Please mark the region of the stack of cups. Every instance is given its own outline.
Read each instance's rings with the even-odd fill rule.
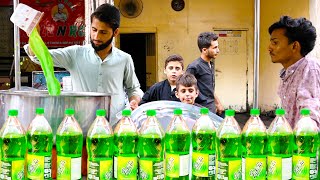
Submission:
[[[72,81],[70,76],[66,76],[62,78],[63,84],[63,91],[72,91]]]

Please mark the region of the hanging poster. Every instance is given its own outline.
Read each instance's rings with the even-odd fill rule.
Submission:
[[[40,26],[40,34],[43,40],[48,47],[63,47],[77,44],[82,45],[85,38],[85,16],[84,18],[85,11],[85,7],[84,0],[20,0],[19,2],[27,5],[35,9],[44,13],[44,14],[39,24]],[[27,43],[29,39],[27,35],[24,31],[20,30],[20,37],[21,47]]]

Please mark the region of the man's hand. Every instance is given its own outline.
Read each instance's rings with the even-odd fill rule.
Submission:
[[[220,115],[223,113],[224,109],[224,108],[221,103],[217,103],[219,104],[216,104],[216,113]]]
[[[221,102],[219,98],[218,98],[216,94],[214,94],[214,97],[216,109],[216,113],[219,115],[221,115],[223,113],[224,109],[224,107],[223,107]]]
[[[135,100],[131,100],[130,102],[130,106],[131,110],[133,110],[137,108],[138,106],[138,102]]]

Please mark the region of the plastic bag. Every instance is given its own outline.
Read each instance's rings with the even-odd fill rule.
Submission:
[[[54,74],[53,61],[51,56],[47,47],[40,36],[36,28],[34,28],[30,35],[29,39],[29,43],[30,47],[36,56],[39,60],[46,79],[47,86],[49,94],[50,95],[55,96],[60,95],[61,89],[60,83],[57,79]]]

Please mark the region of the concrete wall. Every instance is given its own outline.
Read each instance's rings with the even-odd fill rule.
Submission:
[[[199,51],[197,45],[197,37],[200,32],[207,31],[213,31],[213,29],[247,29],[247,38],[248,94],[248,99],[249,105],[252,105],[253,93],[253,62],[254,46],[253,42],[254,36],[254,0],[231,0],[227,1],[219,0],[185,0],[185,7],[182,11],[176,12],[171,7],[171,0],[163,0],[159,1],[151,0],[142,0],[143,4],[143,11],[138,17],[130,19],[130,18],[121,17],[121,31],[123,30],[127,33],[146,32],[150,29],[156,33],[156,41],[157,77],[158,82],[164,78],[163,73],[164,60],[170,55],[174,53],[178,53],[184,57],[186,66],[199,56]],[[276,0],[261,0],[261,23],[260,46],[260,78],[259,105],[264,111],[272,110],[279,105],[279,99],[276,93],[279,80],[278,73],[282,65],[272,63],[268,54],[267,47],[269,43],[269,35],[267,31],[268,27],[274,22],[278,20],[280,16],[286,14],[295,17],[303,16],[309,18],[309,0],[284,0],[280,1]],[[115,0],[114,3],[117,7],[120,0]],[[218,56],[217,61],[221,60]]]

